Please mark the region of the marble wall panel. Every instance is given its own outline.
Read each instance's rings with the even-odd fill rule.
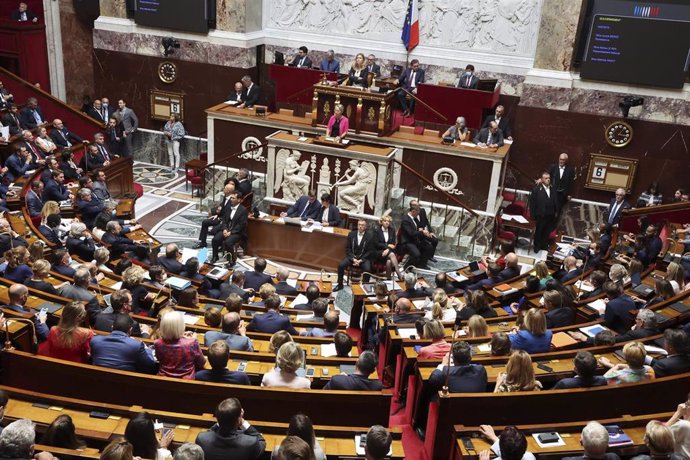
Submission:
[[[216,20],[216,26],[217,30],[232,32],[242,33],[246,32],[246,3],[253,0],[216,0],[217,9]]]
[[[550,0],[545,2],[542,9],[540,26],[536,49],[534,67],[544,69],[563,71],[570,70],[573,51],[577,34],[577,30],[580,14],[583,4],[582,0]]]
[[[83,95],[93,95],[94,83],[94,74],[92,56],[93,52],[92,37],[93,24],[80,19],[75,12],[72,0],[60,0],[59,6],[60,14],[60,22],[62,41],[62,48],[66,94],[66,103],[81,108]]]
[[[247,69],[256,66],[256,51],[252,48],[247,49],[220,45],[203,41],[179,39],[180,46],[170,58],[171,59]],[[163,57],[163,48],[161,44],[161,37],[157,36],[138,33],[129,34],[97,29],[93,33],[93,44],[95,49],[121,52],[144,56]]]
[[[105,16],[119,18],[126,18],[126,0],[100,0],[100,15]]]

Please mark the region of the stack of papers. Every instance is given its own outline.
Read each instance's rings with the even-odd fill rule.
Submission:
[[[526,224],[529,222],[524,216],[520,215],[519,215],[502,214],[502,219],[506,221],[515,221],[519,223]]]
[[[598,315],[604,315],[606,308],[607,303],[602,299],[598,299],[594,301],[587,304],[589,307],[595,310],[600,314]]]
[[[303,294],[300,293],[298,296],[297,295],[293,301],[292,300],[291,306],[305,304],[309,303],[307,297]]]
[[[416,335],[417,332],[415,328],[399,328],[397,329],[398,335],[399,335],[403,338],[409,339],[411,336]]]
[[[194,315],[184,314],[184,320],[185,324],[192,325],[197,324],[199,317]]]

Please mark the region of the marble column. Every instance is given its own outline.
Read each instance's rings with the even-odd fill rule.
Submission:
[[[534,63],[535,68],[559,71],[570,71],[581,10],[583,6],[583,0],[549,0],[543,4],[540,26]]]
[[[93,53],[93,24],[80,19],[77,14],[72,0],[59,0],[59,22],[62,36],[61,43],[62,59],[64,63],[65,101],[75,107],[81,107],[83,95],[93,95],[94,86]],[[115,0],[110,0],[109,3],[115,3]]]
[[[216,0],[217,11],[216,16],[216,29],[222,31],[240,33],[247,33],[261,30],[262,26],[262,2],[255,0]]]
[[[126,18],[126,5],[125,0],[100,0],[100,15],[105,16],[119,18]]]

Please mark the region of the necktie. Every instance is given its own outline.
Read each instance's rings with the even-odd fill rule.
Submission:
[[[304,208],[300,215],[300,218],[304,216],[306,212],[309,207],[310,204],[307,200],[307,203]]]
[[[32,113],[33,111],[34,118],[38,126],[39,125],[42,123],[41,117],[39,115],[37,110],[33,110]]]
[[[106,117],[107,111],[106,109],[102,107],[101,110],[101,117],[102,117],[104,121],[106,121]]]
[[[298,67],[302,67],[304,64],[304,58],[302,58],[299,62],[299,63]]]
[[[237,99],[238,101],[241,100],[241,96],[242,94],[243,93],[239,92],[237,94]]]
[[[237,207],[232,207],[234,208],[231,208],[230,221],[231,219],[231,222],[234,217]]]
[[[21,126],[17,117],[15,116],[17,115],[12,114],[12,118],[13,118],[15,123],[17,127],[21,127]]]
[[[411,86],[412,88],[416,87],[415,75],[416,73],[414,70],[411,75]]]
[[[62,130],[59,130],[59,132],[65,141],[68,147],[71,147],[72,144],[71,144]]]
[[[101,153],[101,154],[106,161],[109,161],[109,156],[107,151],[103,145],[99,145],[99,149]]]
[[[470,85],[470,78],[472,77],[468,76],[467,75],[466,80],[465,87],[469,87]]]
[[[613,207],[612,208],[609,218],[609,224],[611,224],[614,222],[615,218],[615,216],[619,207],[619,203],[617,202],[615,202]]]
[[[487,145],[491,145],[492,143],[492,135],[491,131],[489,131],[487,141]]]

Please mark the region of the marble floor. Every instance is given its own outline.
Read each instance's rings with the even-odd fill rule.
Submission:
[[[144,196],[137,200],[135,210],[138,221],[157,239],[165,244],[173,242],[184,248],[191,248],[197,241],[202,220],[207,217],[207,212],[202,207],[202,200],[191,195],[191,187],[185,183],[184,171],[173,172],[167,167],[137,161],[134,167],[134,179],[144,187]],[[450,235],[446,233],[438,245],[436,262],[429,262],[430,270],[421,270],[420,274],[432,282],[435,274],[441,271],[448,271],[462,267],[467,264],[466,260],[473,260],[484,254],[487,249],[486,244],[471,243],[469,237],[454,235]],[[582,236],[601,219],[604,209],[593,204],[571,203],[563,214],[559,226],[566,234]],[[533,261],[546,258],[545,250],[536,255],[530,250],[529,233],[519,233],[517,252],[525,264],[533,263]],[[336,294],[335,304],[346,314],[350,312],[352,307],[352,291],[347,287]],[[252,269],[254,258],[248,257],[239,261],[236,268],[242,270]],[[317,273],[300,267],[287,266],[293,273]],[[491,232],[480,221],[471,225],[484,226],[477,229],[483,233]],[[273,272],[279,268],[278,264],[269,261],[269,271]],[[335,281],[335,274],[327,274]]]

